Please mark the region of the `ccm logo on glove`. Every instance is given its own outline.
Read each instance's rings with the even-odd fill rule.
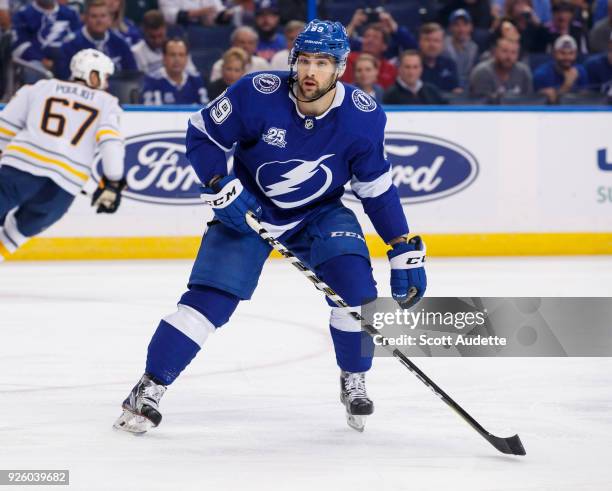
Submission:
[[[410,251],[401,253],[394,257],[390,257],[391,269],[410,269],[422,267],[425,261],[426,253],[426,248],[424,244],[422,244],[423,250],[410,250]]]
[[[216,194],[202,194],[201,197],[204,201],[207,204],[214,208],[223,208],[227,206],[242,192],[243,188],[241,182],[237,179],[232,179],[225,184]]]

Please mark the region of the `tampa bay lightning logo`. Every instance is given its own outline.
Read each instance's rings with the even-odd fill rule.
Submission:
[[[323,162],[335,155],[329,154],[314,160],[293,159],[281,162],[277,161],[267,162],[258,167],[256,174],[256,182],[265,195],[277,206],[285,209],[299,207],[314,200],[325,193],[332,183],[332,171]]]
[[[55,48],[59,47],[70,32],[70,26],[68,21],[62,20],[56,20],[54,16],[43,16],[41,20],[41,26],[37,34],[38,40],[42,48],[51,47]]]
[[[274,92],[279,88],[281,84],[281,80],[277,75],[266,73],[255,76],[252,80],[253,85],[255,89],[261,93],[266,94],[270,94]]]
[[[352,99],[356,107],[360,110],[366,112],[370,112],[376,109],[377,105],[375,101],[371,97],[361,90],[358,89],[353,91],[352,95]]]

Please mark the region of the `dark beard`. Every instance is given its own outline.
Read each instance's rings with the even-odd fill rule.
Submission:
[[[321,88],[319,87],[313,94],[312,96],[306,96],[301,84],[297,84],[300,88],[300,92],[302,93],[302,96],[310,101],[313,101],[318,99],[324,95],[329,91],[331,83],[326,86],[327,87]]]

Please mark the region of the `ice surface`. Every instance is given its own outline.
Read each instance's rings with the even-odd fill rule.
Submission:
[[[368,377],[369,392],[377,407],[363,434],[348,428],[338,397],[338,373],[328,332],[328,308],[318,292],[288,264],[279,260],[268,263],[253,301],[240,305],[232,321],[215,335],[162,401],[163,424],[142,438],[120,433],[111,428],[122,400],[142,373],[146,347],[160,317],[172,311],[189,275],[190,262],[4,263],[0,267],[0,469],[70,469],[72,489],[179,490],[306,489],[335,490],[461,489],[478,490],[609,489],[612,481],[612,359],[419,359],[415,362],[489,430],[502,437],[519,432],[528,453],[524,458],[501,456],[394,359],[378,359]],[[431,296],[612,296],[612,257],[544,259],[431,259],[428,268]],[[387,265],[382,260],[374,265],[381,294],[388,294]]]

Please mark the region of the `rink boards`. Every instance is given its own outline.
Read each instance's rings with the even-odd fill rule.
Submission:
[[[445,256],[586,254],[612,254],[612,111],[599,108],[525,110],[521,108],[500,111],[495,108],[454,108],[431,107],[427,111],[396,107],[387,111],[386,150],[412,232],[425,236],[430,255]],[[133,107],[127,109],[122,122],[126,145],[126,164],[128,187],[120,210],[114,215],[95,215],[86,196],[79,196],[69,213],[58,223],[15,254],[14,259],[190,258],[194,256],[210,212],[200,203],[197,180],[184,155],[184,130],[192,108],[174,108],[170,111]],[[352,193],[346,191],[345,202],[359,215],[373,256],[383,256],[386,250]],[[93,174],[99,175],[99,162]]]

